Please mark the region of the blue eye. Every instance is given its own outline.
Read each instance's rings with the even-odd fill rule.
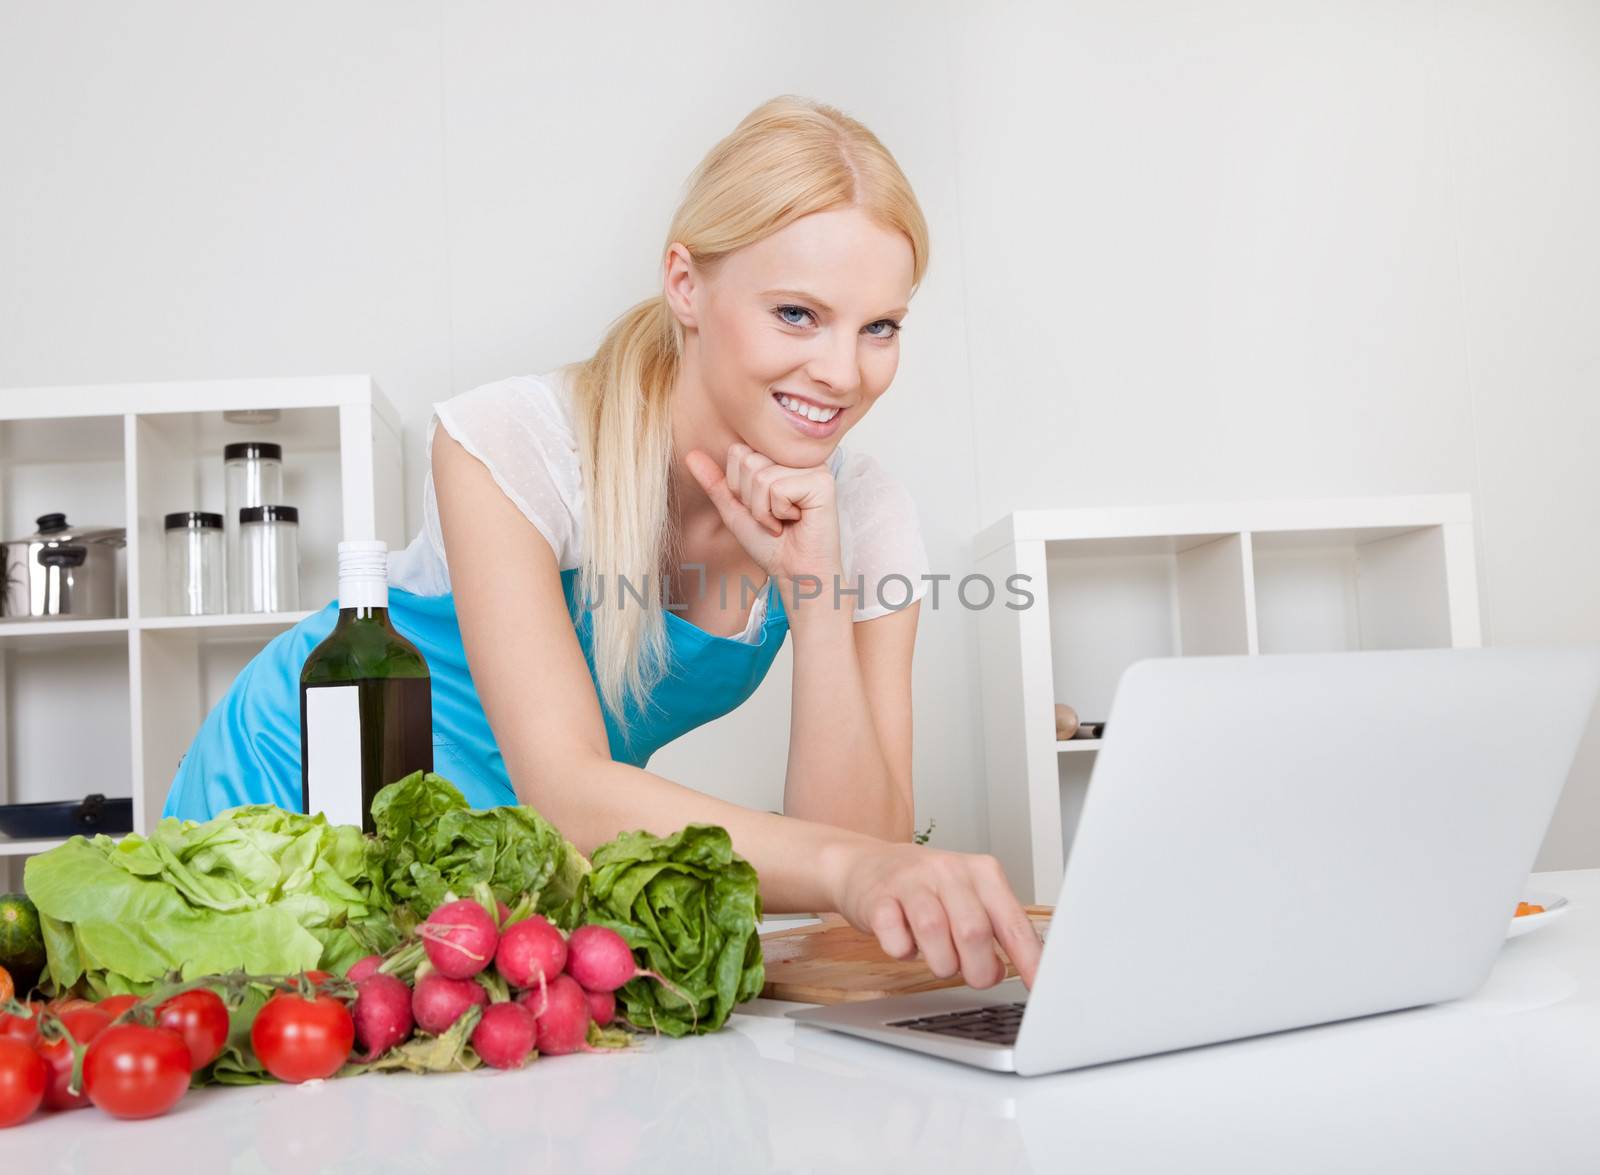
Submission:
[[[815,315],[809,309],[796,305],[781,305],[773,308],[773,313],[786,325],[799,327],[808,325],[808,320],[814,323]],[[870,337],[881,340],[893,339],[902,329],[900,321],[891,319],[885,319],[869,324],[863,329]],[[789,317],[791,313],[802,316],[798,319]],[[887,330],[874,330],[881,327]]]

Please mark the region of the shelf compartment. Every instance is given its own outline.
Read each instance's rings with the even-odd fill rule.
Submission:
[[[189,510],[224,511],[224,447],[236,441],[272,442],[283,446],[284,503],[299,508],[300,603],[305,607],[320,606],[333,598],[337,587],[337,545],[344,534],[341,411],[335,407],[282,408],[277,422],[269,424],[233,424],[225,421],[221,412],[181,412],[141,415],[136,422],[138,485],[138,615],[143,618],[165,618],[165,514]]]
[[[93,793],[126,798],[134,792],[130,758],[129,647],[123,620],[124,632],[84,632],[74,639],[41,636],[2,646],[0,689],[3,693],[3,779],[0,783],[0,803],[24,803],[78,799]]]
[[[291,613],[144,619],[137,630],[140,732],[139,754],[143,821],[135,827],[150,828],[161,815],[173,778],[203,721],[227,693],[245,666],[272,640],[312,613]]]
[[[62,512],[74,529],[126,528],[128,520],[125,467],[125,421],[118,415],[0,421],[0,538],[15,539],[36,532],[39,516]],[[127,557],[124,549],[116,551],[116,613],[127,616]],[[14,622],[9,619],[0,619],[0,627]]]
[[[1251,652],[1251,626],[1246,599],[1248,539],[1237,533],[1059,540],[1045,543],[1054,701],[1071,706],[1085,721],[1104,720],[1121,674],[1139,659],[1190,654]]]
[[[1445,526],[1375,527],[1305,531],[1258,532],[1251,535],[1254,597],[1259,647],[1262,653],[1294,653],[1450,647],[1453,643]]]

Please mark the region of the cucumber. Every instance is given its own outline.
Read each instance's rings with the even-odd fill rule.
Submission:
[[[0,963],[12,977],[19,996],[34,985],[46,962],[46,955],[37,912],[33,904],[25,895],[19,893],[0,896]]]

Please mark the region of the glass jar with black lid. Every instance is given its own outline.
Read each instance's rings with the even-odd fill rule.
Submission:
[[[299,511],[293,506],[267,504],[243,508],[239,513],[241,581],[241,610],[248,612],[282,612],[299,610]]]
[[[164,515],[165,612],[173,616],[217,614],[225,610],[226,604],[224,589],[224,521],[221,514],[201,511],[183,511]]]

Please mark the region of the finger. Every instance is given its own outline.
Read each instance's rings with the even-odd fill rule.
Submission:
[[[685,453],[684,460],[687,467],[709,499],[723,512],[726,506],[735,504],[732,488],[720,467],[703,451],[696,449]]]
[[[773,535],[782,534],[782,524],[773,515],[771,509],[770,484],[776,470],[780,468],[770,463],[756,470],[751,474],[749,488],[744,500],[753,517]]]
[[[1030,918],[1017,900],[999,863],[992,856],[981,857],[975,873],[978,896],[988,912],[995,937],[1027,988],[1032,989],[1043,947]]]
[[[937,895],[931,891],[919,891],[901,899],[908,923],[926,963],[935,976],[942,978],[954,976],[959,971],[959,959],[951,939],[945,910]]]
[[[886,898],[880,902],[869,917],[868,927],[876,936],[882,949],[889,957],[904,961],[916,957],[916,944],[907,925],[900,904],[892,898]]]
[[[725,478],[732,494],[743,503],[743,494],[740,486],[742,462],[744,453],[748,451],[748,447],[737,443],[730,446],[725,458]]]
[[[1005,977],[1005,965],[995,951],[996,934],[989,914],[977,896],[970,876],[961,876],[939,890],[949,921],[952,939],[959,957],[962,976],[968,985],[979,989],[993,986]]]
[[[752,542],[759,541],[758,537],[770,540],[763,527],[755,520],[742,502],[738,500],[723,473],[710,457],[699,450],[691,450],[685,457],[685,462],[729,529],[747,550]]]
[[[730,468],[729,481],[735,488],[738,498],[748,506],[751,500],[753,479],[756,472],[767,465],[772,463],[770,459],[741,443],[730,446],[729,457]]]
[[[769,509],[774,518],[784,521],[797,521],[802,518],[805,507],[818,500],[817,487],[813,478],[806,474],[789,474],[774,478],[769,487]]]

